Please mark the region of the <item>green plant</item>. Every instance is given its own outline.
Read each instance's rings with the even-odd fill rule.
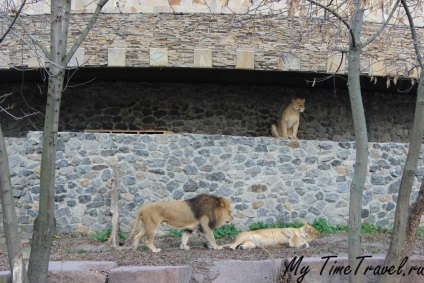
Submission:
[[[214,230],[214,237],[217,239],[228,237],[234,238],[235,237],[240,233],[240,231],[236,229],[234,224],[232,223],[230,224],[228,224]]]
[[[311,225],[323,235],[328,235],[333,233],[342,232],[348,232],[348,227],[346,226],[333,226],[329,225],[325,219],[315,219],[313,223]]]
[[[160,237],[164,238],[168,237],[175,238],[181,238],[182,236],[183,231],[181,230],[171,229],[168,233]]]
[[[391,231],[391,229],[387,228],[368,223],[363,223],[362,226],[362,234],[377,235],[375,234],[386,233],[390,233]]]
[[[118,232],[118,237],[121,239],[126,239],[128,235],[128,234],[119,229]]]
[[[293,222],[291,223],[280,223],[272,224],[270,228],[299,228],[305,225],[303,224],[305,223]]]
[[[78,248],[78,253],[81,254],[85,252],[84,249],[80,248],[79,250]]]
[[[424,235],[424,228],[423,226],[419,226],[417,229],[417,235],[416,233],[417,238],[422,238]]]
[[[111,228],[112,227],[108,226],[102,231],[96,231],[91,237],[92,240],[103,242],[107,240],[110,234]]]
[[[71,253],[72,249],[71,247],[65,247],[64,249],[64,253],[67,254]]]
[[[264,229],[273,228],[299,228],[303,226],[305,224],[296,222],[290,223],[281,223],[281,222],[270,224],[264,224],[263,222],[259,221],[259,222],[249,225],[249,230],[253,231],[254,230]]]
[[[257,230],[270,228],[268,224],[262,223],[264,222],[259,221],[259,222],[251,224],[250,226],[249,224],[249,230],[254,231],[252,230]]]
[[[92,236],[91,234],[91,239],[97,241],[103,242],[107,241],[110,235],[111,229],[111,228],[112,227],[108,226],[102,231],[96,231]],[[127,233],[126,233],[119,229],[118,232],[118,237],[122,239],[124,239],[127,237]]]

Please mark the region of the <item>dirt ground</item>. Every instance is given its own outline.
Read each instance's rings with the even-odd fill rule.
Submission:
[[[114,261],[120,266],[152,265],[156,266],[177,265],[188,265],[192,267],[194,282],[210,282],[214,279],[210,269],[214,261],[229,260],[257,260],[287,258],[295,256],[320,257],[331,255],[336,255],[340,256],[347,255],[347,233],[339,233],[331,236],[321,236],[310,243],[310,247],[306,249],[298,249],[292,248],[241,250],[234,251],[228,250],[210,250],[204,247],[205,240],[202,235],[193,234],[189,242],[191,250],[185,251],[179,250],[180,239],[169,237],[157,237],[155,241],[156,247],[162,248],[162,252],[158,254],[151,253],[141,242],[138,252],[131,251],[131,243],[115,249],[104,243],[92,240],[87,236],[72,234],[60,234],[54,241],[51,256],[51,261]],[[379,254],[385,254],[389,246],[390,234],[362,236],[362,254],[374,255]],[[7,270],[8,266],[6,249],[4,245],[0,245],[0,270]],[[417,240],[413,255],[424,255],[424,237]],[[29,244],[23,244],[24,257],[29,257]],[[218,244],[231,243],[231,238],[217,240]]]

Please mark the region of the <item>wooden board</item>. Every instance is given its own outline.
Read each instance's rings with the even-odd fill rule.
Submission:
[[[101,129],[99,130],[84,130],[85,133],[115,133],[134,134],[173,134],[173,132],[164,130],[107,130]]]

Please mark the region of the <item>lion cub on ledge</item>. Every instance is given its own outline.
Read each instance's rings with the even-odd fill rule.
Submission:
[[[285,139],[289,138],[297,140],[297,135],[298,129],[300,122],[300,112],[303,112],[305,109],[305,99],[299,98],[293,98],[291,102],[285,105],[282,110],[281,115],[276,126],[274,123],[271,127],[271,132],[273,137],[281,138],[285,138]]]
[[[306,221],[305,225],[300,228],[273,228],[242,232],[236,238],[234,243],[223,246],[228,247],[233,250],[238,249],[252,249],[257,247],[268,248],[273,248],[286,246],[287,244],[291,247],[300,247],[304,246],[305,248],[309,247],[308,241],[309,242],[318,237],[320,233],[309,224]]]

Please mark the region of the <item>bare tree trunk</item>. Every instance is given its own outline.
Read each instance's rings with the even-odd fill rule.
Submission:
[[[118,245],[118,238],[119,216],[118,206],[119,190],[119,171],[116,163],[113,165],[114,179],[112,184],[111,201],[111,207],[110,211],[112,216],[111,226],[111,230],[110,234],[109,239],[111,242],[112,247],[116,248]]]
[[[419,91],[417,98],[412,137],[404,170],[401,181],[396,208],[394,224],[390,245],[385,261],[385,266],[398,266],[403,258],[405,243],[407,239],[406,234],[412,232],[407,228],[415,226],[415,232],[419,222],[414,221],[413,219],[421,215],[409,215],[410,199],[414,180],[415,172],[421,147],[421,143],[423,136],[424,129],[423,125],[424,117],[424,98],[423,77],[420,78]],[[394,274],[389,276],[385,275],[381,277],[380,282],[400,282],[402,276]],[[421,209],[422,203],[415,203],[411,212],[419,213]],[[406,244],[411,247],[412,247],[415,242],[415,235],[407,241],[414,241]],[[420,198],[417,199],[419,202]]]
[[[13,283],[23,283],[25,279],[26,280],[27,280],[26,275],[25,267],[22,253],[19,253],[14,259],[13,263],[12,280]]]
[[[420,152],[424,133],[424,79],[422,73],[418,84],[416,105],[410,145],[401,181],[396,208],[394,224],[390,245],[385,261],[385,266],[398,266],[405,256],[410,255],[416,239],[416,231],[420,221],[420,218],[423,212],[423,198],[424,190],[422,184],[417,199],[410,209],[410,198],[414,181],[415,172],[417,167]],[[407,15],[410,26],[415,52],[421,69],[424,67],[420,49],[418,36],[415,29],[414,23],[405,0],[401,1]],[[386,274],[380,277],[380,282],[400,282],[402,276],[396,274],[389,276]]]
[[[423,124],[424,122],[424,86],[423,77],[421,77],[418,89],[417,100],[413,128],[412,137],[404,170],[401,181],[395,215],[394,226],[390,246],[385,261],[385,266],[399,266],[404,254],[410,253],[415,241],[415,235],[423,209],[422,196],[422,186],[420,189],[420,194],[416,201],[413,205],[410,213],[410,196],[411,196],[414,178],[420,152],[424,130]],[[400,282],[402,276],[389,276],[385,275],[381,277],[380,282]],[[415,231],[414,235],[410,236],[408,235]],[[404,250],[407,246],[409,250]]]
[[[66,67],[69,61],[77,49],[81,44],[93,26],[99,16],[101,10],[108,0],[100,0],[95,11],[86,27],[70,49],[68,53],[66,52],[70,17],[71,0],[52,0],[50,20],[51,25],[50,38],[50,53],[43,46],[39,46],[50,60],[49,65],[49,78],[45,121],[43,133],[43,147],[40,178],[40,194],[39,213],[34,223],[33,235],[28,270],[28,276],[31,282],[47,282],[50,253],[56,224],[54,216],[55,194],[55,174],[56,154],[58,138],[58,130],[60,106]],[[33,37],[30,37],[36,45],[41,44]],[[22,27],[27,33],[27,30],[23,24]]]
[[[50,57],[48,90],[45,120],[43,135],[43,145],[40,180],[40,194],[39,213],[34,223],[33,234],[28,272],[28,276],[32,282],[47,282],[49,258],[56,224],[54,216],[55,194],[55,171],[59,116],[61,97],[65,72],[64,66],[62,61],[66,54],[67,38],[67,34],[69,19],[70,1],[51,0],[51,18]]]
[[[424,212],[424,180],[423,180],[420,187],[419,193],[417,198],[411,207],[409,217],[406,231],[408,231],[404,245],[402,258],[406,257],[410,257],[412,253],[416,239],[417,230],[420,223],[421,217]]]
[[[0,123],[0,194],[1,204],[3,211],[3,221],[4,231],[8,252],[10,269],[13,277],[18,277],[22,280],[19,282],[28,282],[25,267],[23,264],[22,254],[20,246],[20,239],[18,231],[17,220],[12,187],[10,177],[8,159],[2,131]],[[21,269],[17,268],[16,264],[21,265]],[[18,272],[21,274],[14,274]]]
[[[360,39],[364,10],[359,8],[360,3],[356,0],[356,9],[351,19],[351,32],[349,48],[348,63],[348,86],[351,105],[356,143],[356,159],[350,192],[349,215],[348,256],[349,266],[354,267],[357,263],[357,259],[361,254],[361,220],[362,198],[363,190],[366,178],[368,158],[368,141],[365,116],[361,94],[360,79],[360,57],[362,50]],[[349,282],[354,283],[362,283],[362,273],[349,273]]]

